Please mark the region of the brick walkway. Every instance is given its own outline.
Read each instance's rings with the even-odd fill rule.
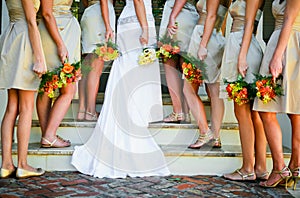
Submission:
[[[188,177],[182,176],[158,177],[131,178],[121,179],[101,179],[88,176],[74,172],[47,172],[44,176],[25,179],[0,179],[0,197],[86,197],[170,197],[262,197],[266,198],[273,197],[293,197],[283,188],[279,188],[267,189],[259,187],[257,183],[241,182],[235,182],[229,181],[217,176],[192,176]]]

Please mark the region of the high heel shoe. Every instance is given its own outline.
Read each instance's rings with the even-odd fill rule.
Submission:
[[[14,170],[10,170],[2,168],[1,167],[0,174],[0,178],[5,179],[5,178],[14,177],[16,172],[16,168],[12,169]]]
[[[193,149],[199,149],[204,146],[209,144],[212,140],[213,138],[213,134],[210,130],[205,134],[200,134],[198,139],[195,143],[188,146],[188,148]]]
[[[300,167],[298,167],[296,168],[291,171],[292,173],[292,179],[294,183],[293,184],[293,190],[296,190],[296,185],[297,187],[298,180],[300,180]]]
[[[278,171],[272,171],[272,173],[277,174],[281,175],[280,176],[280,179],[279,179],[272,184],[270,185],[267,184],[267,181],[261,182],[259,184],[260,186],[268,188],[275,187],[284,181],[285,187],[286,189],[287,187],[288,182],[292,175],[292,174],[289,168],[288,167],[284,167],[282,170]]]
[[[221,148],[222,146],[220,137],[216,138],[213,138],[211,141],[213,149],[214,148]]]
[[[43,169],[39,168],[36,169],[36,171],[31,171],[19,168],[17,168],[16,175],[17,178],[21,179],[30,177],[39,176],[43,175],[45,172]]]

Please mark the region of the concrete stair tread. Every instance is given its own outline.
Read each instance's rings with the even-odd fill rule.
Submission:
[[[166,157],[176,156],[181,157],[242,157],[241,148],[239,145],[223,145],[222,148],[216,148],[206,147],[199,149],[189,149],[184,145],[162,145],[160,146]],[[79,146],[82,144],[73,144],[69,147],[61,148],[41,148],[39,143],[30,143],[28,150],[28,155],[72,155],[74,150],[74,146]],[[284,148],[284,157],[286,158],[290,157],[291,150],[287,148]],[[17,154],[17,144],[13,144],[12,154]],[[267,157],[271,157],[271,154],[268,148]]]
[[[149,123],[149,128],[167,128],[186,129],[198,129],[198,126],[193,122],[190,124],[176,124],[172,123],[154,122],[153,123]],[[96,121],[77,121],[73,119],[63,119],[63,121],[61,122],[59,127],[81,127],[94,128],[96,124]],[[223,129],[227,129],[236,130],[239,128],[238,127],[237,123],[223,123],[221,127]],[[38,120],[32,120],[32,127],[39,127],[40,125]]]

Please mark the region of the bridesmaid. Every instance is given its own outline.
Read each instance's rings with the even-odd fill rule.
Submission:
[[[36,13],[40,5],[40,0],[6,0],[6,4],[9,12],[10,23],[5,32],[1,35],[0,42],[0,51],[1,55],[0,62],[0,89],[7,89],[8,100],[6,110],[2,121],[1,130],[1,141],[2,165],[0,173],[0,178],[5,178],[16,175],[17,178],[25,178],[33,176],[41,176],[45,171],[39,168],[34,168],[27,164],[27,159],[28,145],[30,137],[32,119],[32,115],[34,108],[34,98],[40,82],[39,76],[46,72],[45,60],[41,44],[40,35],[37,27],[36,18]],[[15,168],[12,157],[12,143],[15,123],[18,116],[17,133],[18,155],[18,168]]]
[[[263,53],[260,46],[255,37],[257,26],[262,13],[262,9],[264,5],[264,0],[237,0],[230,6],[230,13],[233,19],[232,29],[227,42],[224,53],[221,70],[221,76],[229,82],[233,82],[237,80],[238,74],[242,75],[244,79],[247,83],[252,83],[256,77],[253,75],[258,73]],[[224,177],[231,180],[243,180],[268,179],[268,173],[266,170],[266,139],[264,134],[263,125],[258,113],[252,110],[252,101],[241,105],[234,103],[234,109],[235,115],[238,121],[240,138],[243,158],[243,163],[241,168],[229,174],[225,174]]]
[[[76,18],[72,14],[70,9],[73,2],[73,0],[41,0],[41,13],[43,20],[40,21],[39,28],[46,60],[47,66],[50,71],[59,66],[67,59],[71,63],[80,61],[80,27]],[[53,147],[66,147],[70,146],[70,142],[59,137],[56,132],[70,105],[76,90],[76,84],[70,84],[60,89],[60,95],[56,98],[54,102],[45,94],[37,96],[37,110],[42,132],[41,146],[46,148]]]
[[[269,179],[265,182],[260,183],[261,186],[268,187],[275,187],[283,181],[287,182],[290,177],[289,184],[294,184],[294,189],[296,189],[297,182],[300,178],[300,101],[300,90],[299,85],[300,81],[299,52],[300,26],[300,2],[297,0],[273,0],[272,9],[275,20],[275,29],[268,43],[262,63],[260,71],[260,74],[265,75],[272,75],[275,80],[281,73],[283,77],[282,83],[282,87],[284,91],[284,96],[277,97],[275,102],[273,101],[267,104],[263,104],[259,99],[255,99],[254,110],[259,111],[263,121],[267,138],[271,151],[273,163],[273,169]],[[283,156],[282,143],[282,134],[280,126],[276,117],[276,113],[286,113],[290,120],[292,128],[292,147],[291,158],[288,167],[285,164]]]
[[[190,41],[190,37],[197,22],[199,17],[196,9],[194,5],[195,2],[192,0],[167,0],[164,7],[163,14],[160,26],[159,36],[162,37],[167,31],[169,35],[174,37],[179,41],[180,51],[182,52],[186,52]],[[181,78],[181,72],[177,69],[181,68],[182,61],[180,57],[176,57],[176,59],[169,59],[166,61],[164,61],[164,67],[166,75],[166,79],[169,91],[173,105],[173,112],[162,121],[169,123],[187,122],[187,123],[191,122],[189,111],[183,95],[183,82]]]
[[[199,0],[196,6],[200,16],[198,23],[195,27],[192,36],[188,52],[195,57],[197,57],[208,65],[206,69],[208,79],[205,80],[206,89],[211,102],[211,129],[214,134],[206,134],[201,132],[208,128],[205,113],[204,106],[198,94],[199,84],[192,83],[185,80],[184,83],[184,94],[191,111],[197,122],[200,130],[200,136],[196,142],[188,147],[192,149],[198,149],[210,142],[214,148],[221,148],[221,141],[219,135],[224,113],[224,100],[219,98],[220,76],[220,69],[225,43],[225,39],[220,30],[231,2],[231,0]]]
[[[99,81],[104,65],[104,61],[97,58],[94,59],[92,52],[95,48],[97,43],[102,43],[109,39],[114,40],[115,16],[113,4],[112,0],[107,1],[93,0],[83,0],[83,4],[88,7],[85,10],[81,20],[82,37],[81,38],[82,49],[82,53],[86,60],[84,62],[90,63],[91,71],[79,81],[79,108],[77,116],[77,120],[81,120],[96,121],[98,117],[98,113],[96,111],[96,99],[98,92],[99,85]],[[107,12],[109,13],[109,21],[104,21],[108,19],[102,17],[102,13]]]

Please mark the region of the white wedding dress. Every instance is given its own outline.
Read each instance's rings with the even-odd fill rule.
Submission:
[[[117,33],[117,43],[122,54],[119,58],[114,61],[107,84],[104,103],[98,120],[95,128],[89,140],[83,146],[76,146],[72,158],[72,163],[78,171],[95,177],[122,178],[129,176],[133,177],[152,176],[165,176],[170,174],[163,153],[151,135],[148,126],[149,122],[162,120],[162,99],[161,94],[160,71],[158,61],[154,63],[146,65],[138,65],[138,57],[142,51],[142,47],[139,41],[141,33],[141,28],[135,13],[133,0],[127,0],[124,8],[118,20]],[[149,45],[156,45],[156,35],[154,21],[152,14],[151,0],[144,0],[147,15],[149,30]]]

